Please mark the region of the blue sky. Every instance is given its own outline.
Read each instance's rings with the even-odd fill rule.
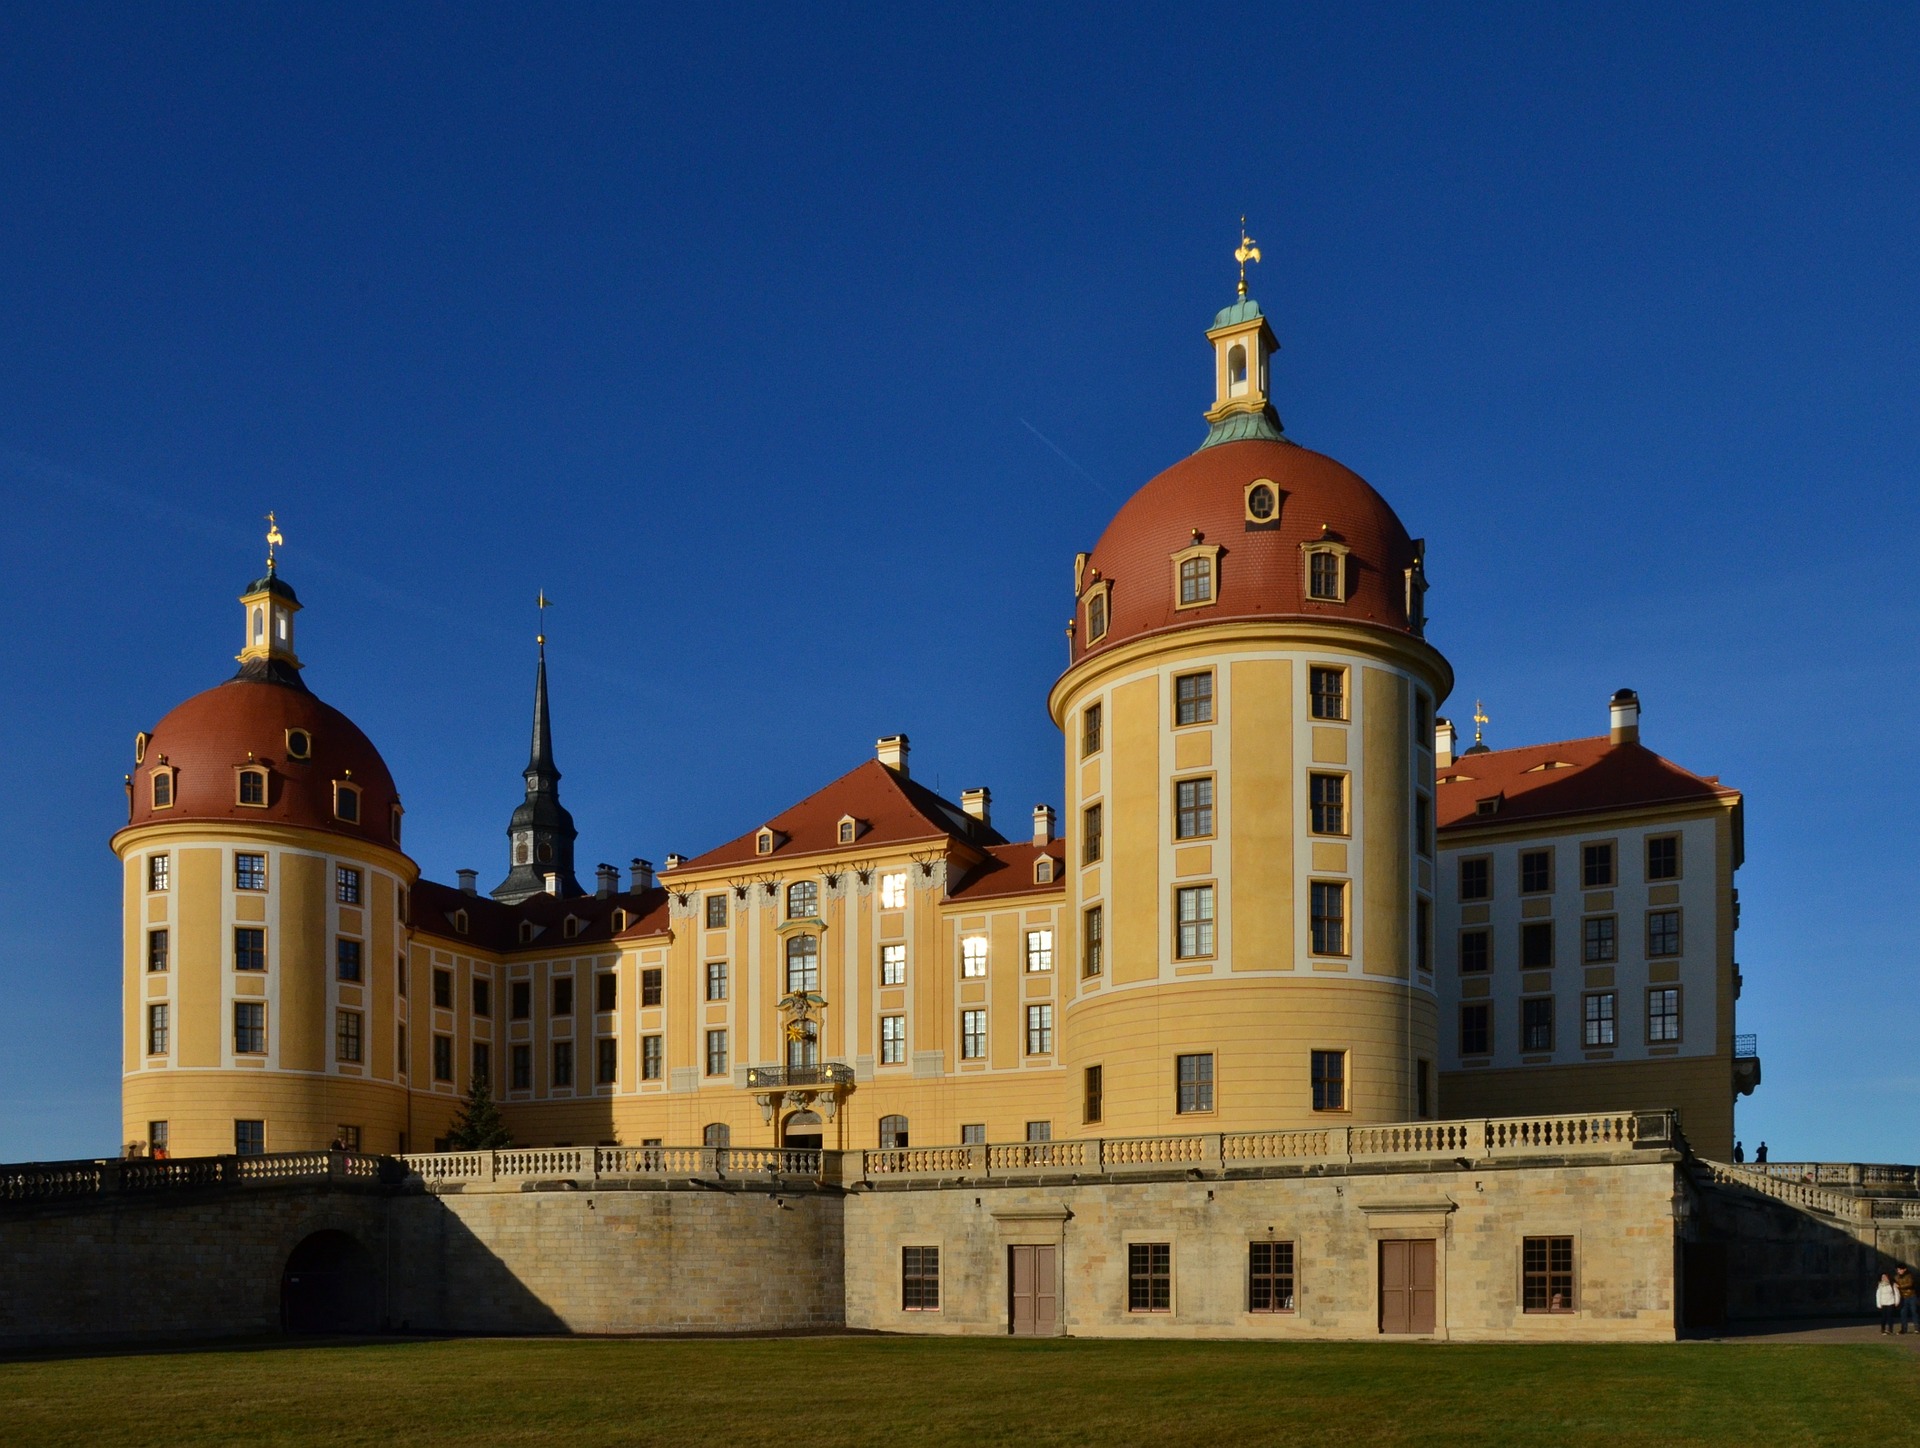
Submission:
[[[1613,688],[1640,690],[1650,745],[1748,794],[1740,1028],[1759,1033],[1767,1083],[1740,1107],[1739,1134],[1788,1156],[1914,1160],[1920,1065],[1914,1039],[1915,589],[1920,13],[1909,7],[1312,7],[761,11],[692,7],[103,7],[0,10],[0,710],[14,799],[12,868],[0,873],[0,1160],[109,1152],[118,1137],[116,828],[134,732],[228,673],[266,509],[283,519],[310,683],[380,745],[408,802],[409,847],[430,875],[500,874],[526,746],[535,589],[548,589],[557,745],[584,863],[709,848],[868,756],[876,735],[910,732],[916,773],[949,792],[985,783],[1013,816],[1059,796],[1059,744],[1043,708],[1071,604],[1071,560],[1134,488],[1197,445],[1211,388],[1203,325],[1228,297],[1240,214],[1266,252],[1253,283],[1283,342],[1274,386],[1289,433],[1367,475],[1429,544],[1431,635],[1457,667],[1456,720],[1485,698],[1496,745],[1598,733]]]

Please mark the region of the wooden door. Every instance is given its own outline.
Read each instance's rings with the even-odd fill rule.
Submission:
[[[1027,1245],[1009,1246],[1010,1333],[1014,1335],[1034,1335],[1036,1331],[1036,1247]]]
[[[1382,1241],[1379,1245],[1379,1331],[1384,1334],[1431,1334],[1436,1321],[1436,1242],[1432,1239]]]
[[[1058,1320],[1057,1249],[1053,1244],[1034,1247],[1034,1331],[1036,1335],[1051,1336],[1056,1334]]]

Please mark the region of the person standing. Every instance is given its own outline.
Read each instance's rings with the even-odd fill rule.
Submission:
[[[1913,1321],[1916,1332],[1920,1330],[1920,1303],[1916,1303],[1915,1294],[1916,1283],[1912,1269],[1903,1263],[1894,1274],[1893,1283],[1899,1295],[1899,1335],[1906,1335],[1909,1321]]]
[[[1880,1332],[1885,1335],[1892,1335],[1895,1315],[1900,1301],[1899,1291],[1888,1274],[1882,1273],[1875,1291],[1875,1303],[1880,1315]]]
[[[1764,1139],[1759,1145],[1754,1158],[1756,1164],[1766,1163],[1768,1159],[1768,1148]]]
[[[1745,1160],[1745,1154],[1743,1144],[1737,1139],[1733,1148],[1733,1160],[1735,1164],[1742,1164]]]

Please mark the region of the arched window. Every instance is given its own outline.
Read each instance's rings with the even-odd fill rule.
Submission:
[[[252,609],[252,621],[251,637],[254,644],[264,643],[265,637],[265,611],[257,606]]]
[[[883,1149],[906,1148],[909,1144],[908,1118],[903,1115],[886,1115],[879,1120],[879,1146]]]
[[[360,793],[357,786],[336,781],[334,788],[335,792],[335,816],[343,822],[358,823],[360,818]]]
[[[1340,554],[1324,549],[1311,553],[1309,561],[1309,597],[1316,600],[1338,601],[1342,599]]]
[[[258,769],[241,769],[238,774],[238,786],[237,801],[240,805],[265,808],[267,802],[267,780],[265,771]]]
[[[1093,593],[1087,604],[1087,640],[1089,644],[1103,639],[1108,630],[1108,606],[1105,591]]]
[[[1247,391],[1247,353],[1244,345],[1236,343],[1228,352],[1228,396],[1242,396]]]
[[[515,842],[514,853],[514,864],[523,865],[530,863],[530,843],[523,838]]]
[[[542,841],[538,847],[538,858],[543,863],[549,863],[553,860],[554,852],[552,842]]]
[[[815,881],[799,881],[788,887],[788,918],[797,919],[808,919],[818,917],[818,887]]]
[[[787,1065],[790,1069],[814,1067],[819,1064],[819,1046],[817,1025],[809,1021],[797,1022],[790,1028],[787,1043]]]
[[[170,808],[174,799],[174,775],[170,768],[162,768],[154,771],[151,776],[151,791],[152,807],[156,809]]]
[[[819,987],[818,956],[818,938],[811,933],[791,936],[786,945],[787,977],[786,989],[788,993],[817,991]]]
[[[703,1146],[711,1148],[726,1148],[730,1146],[730,1127],[725,1123],[708,1123],[703,1130]]]

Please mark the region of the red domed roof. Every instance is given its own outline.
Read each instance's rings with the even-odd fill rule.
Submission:
[[[393,844],[391,811],[398,795],[387,767],[372,743],[350,719],[300,686],[238,677],[195,696],[172,709],[153,730],[135,773],[130,826],[175,822],[225,821],[266,823],[322,830],[382,844]],[[266,806],[238,804],[237,770],[250,762],[267,767]],[[348,822],[335,816],[335,781],[359,787],[359,822]],[[170,808],[154,809],[150,776],[163,765],[174,772],[174,802]],[[295,758],[288,741],[291,731],[304,731],[310,753],[307,759]]]
[[[1084,609],[1076,631],[1076,659],[1154,632],[1231,621],[1282,617],[1323,619],[1414,632],[1408,617],[1406,571],[1416,563],[1417,549],[1391,507],[1364,479],[1331,458],[1285,441],[1245,440],[1205,447],[1150,480],[1121,508],[1090,554],[1083,586],[1100,578],[1110,583],[1108,632],[1089,646]],[[1219,547],[1218,596],[1210,606],[1177,608],[1174,556],[1197,542]],[[1338,602],[1308,599],[1303,545],[1324,538],[1347,547],[1346,599]],[[1247,517],[1247,488],[1258,480],[1270,481],[1278,494],[1277,513],[1263,524]]]

